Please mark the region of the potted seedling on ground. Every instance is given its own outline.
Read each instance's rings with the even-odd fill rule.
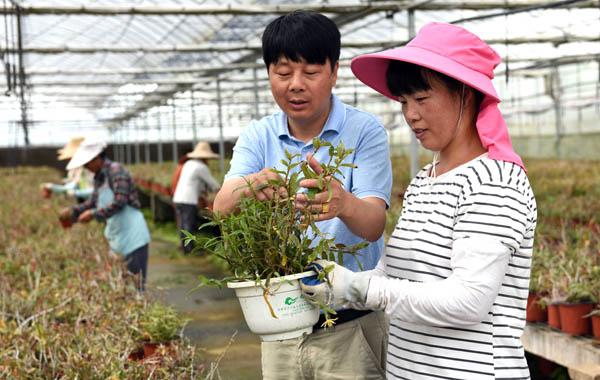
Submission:
[[[280,169],[271,169],[280,176],[266,185],[272,188],[275,194],[272,200],[260,201],[253,197],[241,197],[238,211],[227,215],[213,214],[212,221],[202,227],[218,227],[221,232],[220,236],[209,238],[186,234],[186,244],[194,240],[198,249],[218,257],[227,262],[232,275],[219,280],[201,277],[201,285],[227,286],[234,289],[239,299],[248,327],[265,341],[287,339],[310,333],[319,316],[319,310],[301,296],[299,279],[316,274],[306,270],[307,265],[319,258],[334,260],[342,264],[344,255],[356,255],[359,250],[366,246],[366,241],[351,247],[334,243],[334,236],[328,236],[320,231],[309,208],[298,210],[295,204],[295,195],[302,190],[298,183],[305,178],[316,179],[321,188],[308,190],[308,198],[313,197],[319,191],[330,191],[330,181],[338,180],[342,167],[356,167],[351,163],[344,162],[352,153],[354,149],[347,149],[341,144],[335,148],[330,142],[313,139],[315,153],[320,149],[328,149],[329,159],[320,164],[323,171],[317,175],[306,162],[300,159],[300,155],[287,152]],[[335,322],[331,315],[336,312],[323,305],[319,305],[326,317],[326,324],[330,326]],[[253,189],[252,183],[247,183],[248,188]]]
[[[187,320],[179,316],[172,307],[163,305],[158,303],[154,303],[145,310],[139,321],[139,332],[143,345],[144,357],[148,357],[154,355],[161,345],[166,350],[172,341],[178,339],[183,328],[187,322]]]

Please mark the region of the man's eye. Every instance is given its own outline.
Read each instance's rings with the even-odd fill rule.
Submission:
[[[429,97],[418,97],[415,99],[419,102],[422,102],[428,98]]]
[[[277,75],[282,76],[288,76],[291,74],[287,72],[280,72],[278,73],[277,74]]]

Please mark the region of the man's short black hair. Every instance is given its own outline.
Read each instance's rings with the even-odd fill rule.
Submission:
[[[268,69],[271,64],[276,64],[282,56],[294,62],[300,62],[304,60],[310,64],[325,64],[328,58],[332,69],[339,60],[341,41],[340,33],[336,25],[332,20],[321,14],[313,12],[298,10],[277,18],[267,25],[262,36],[263,61]]]

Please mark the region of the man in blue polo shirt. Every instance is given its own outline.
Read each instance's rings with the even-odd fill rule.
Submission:
[[[314,167],[328,158],[328,151],[320,151],[313,157],[312,139],[318,137],[337,145],[343,142],[344,146],[356,149],[350,159],[358,168],[344,168],[342,184],[332,181],[332,197],[318,197],[310,206],[319,211],[318,228],[348,246],[366,240],[371,243],[360,252],[359,259],[364,270],[374,269],[383,250],[383,235],[392,182],[387,135],[382,125],[374,116],[342,103],[332,92],[337,79],[340,49],[340,34],[334,22],[320,14],[303,11],[296,11],[276,19],[267,26],[262,37],[263,59],[267,67],[272,94],[281,111],[250,124],[241,134],[235,146],[230,169],[214,202],[214,210],[223,213],[234,211],[242,194],[251,195],[251,191],[234,191],[251,182],[256,190],[258,199],[269,199],[273,195],[269,189],[260,186],[276,175],[269,168],[281,168],[280,160],[285,157],[285,149],[294,154],[298,153]],[[382,313],[376,312],[349,310],[339,310],[335,327],[324,331],[318,321],[312,334],[296,339],[262,343],[262,369],[264,379],[309,379],[340,378],[385,379],[386,324]],[[358,263],[353,258],[345,258],[345,266],[354,271],[359,271]],[[307,187],[315,187],[313,180],[304,180],[301,185]],[[308,201],[302,196],[297,196],[300,201]]]

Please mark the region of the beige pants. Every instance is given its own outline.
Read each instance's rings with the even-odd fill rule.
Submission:
[[[378,379],[385,379],[385,368],[388,336],[386,319],[382,312],[373,312],[367,315],[328,329],[315,329],[312,334],[289,340],[270,342],[262,342],[262,371],[264,380],[273,380],[280,379],[291,380]]]

